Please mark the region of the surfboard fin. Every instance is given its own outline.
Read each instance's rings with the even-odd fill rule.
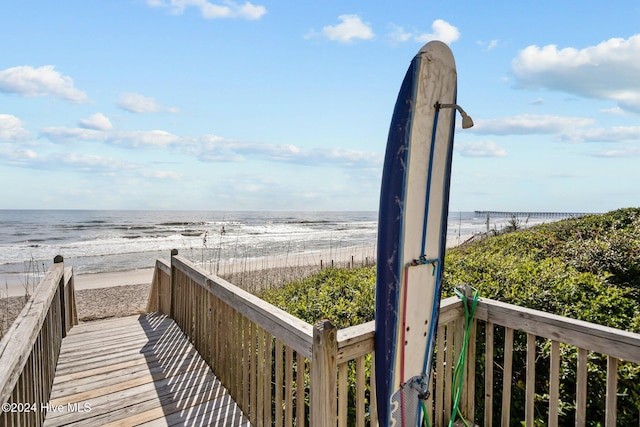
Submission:
[[[422,374],[411,378],[406,382],[392,395],[391,400],[390,425],[395,426],[416,425],[419,421],[421,403],[427,399],[430,393],[428,387],[426,374]]]
[[[418,400],[425,400],[429,397],[430,393],[427,382],[427,375],[423,374],[412,378],[407,382],[407,385],[418,392]]]

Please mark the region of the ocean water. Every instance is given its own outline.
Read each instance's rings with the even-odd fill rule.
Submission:
[[[338,257],[353,250],[364,251],[374,257],[377,234],[377,212],[314,212],[220,211],[120,211],[64,210],[0,210],[0,280],[27,274],[40,274],[48,269],[56,255],[63,255],[66,265],[72,265],[76,274],[131,270],[153,267],[156,258],[169,259],[171,249],[178,249],[180,254],[205,265],[263,259],[271,257],[294,257],[304,252],[319,252]],[[463,242],[476,233],[485,231],[489,228],[499,230],[508,223],[510,217],[494,217],[487,223],[487,216],[469,212],[451,212],[448,223],[448,245],[452,246]],[[521,219],[522,225],[533,225],[546,219]]]

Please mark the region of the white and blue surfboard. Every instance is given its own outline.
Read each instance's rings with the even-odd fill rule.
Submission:
[[[450,182],[456,107],[463,113],[463,127],[469,127],[473,123],[456,104],[457,76],[454,58],[447,45],[438,41],[432,41],[423,46],[411,62],[398,95],[390,127],[384,164],[379,212],[376,295],[375,332],[377,406],[380,425],[407,426],[420,426],[424,416],[422,403],[428,394],[439,308],[445,251]]]

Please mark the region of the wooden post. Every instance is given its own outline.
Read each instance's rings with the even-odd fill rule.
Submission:
[[[75,284],[74,279],[73,270],[71,270],[71,276],[68,284],[68,288],[71,301],[69,301],[69,305],[71,312],[70,318],[72,322],[70,328],[78,324],[77,308],[76,304],[75,293]]]
[[[336,379],[337,365],[337,329],[328,319],[318,320],[313,329],[313,338],[311,367],[310,402],[310,411],[311,427],[335,427],[337,419],[337,383]]]
[[[62,268],[63,273],[58,285],[59,289],[60,298],[61,314],[61,318],[62,338],[66,337],[67,330],[66,321],[65,298],[65,291],[64,287],[65,283],[64,272],[64,268]],[[54,259],[54,264],[63,263],[63,258],[61,255],[57,255]]]
[[[168,299],[170,304],[169,311],[169,316],[175,320],[174,313],[174,288],[176,280],[176,273],[173,260],[174,256],[178,255],[178,249],[172,249],[170,253],[171,274],[170,278],[169,291],[169,297]]]

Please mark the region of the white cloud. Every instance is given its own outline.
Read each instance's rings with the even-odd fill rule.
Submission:
[[[636,157],[640,157],[640,147],[627,147],[627,148],[616,150],[610,150],[590,153],[590,155],[595,157],[616,158],[623,158]]]
[[[1,152],[0,158],[0,162],[8,164],[13,166],[26,167],[33,167],[33,165],[39,163],[40,160],[38,154],[34,151],[30,149],[20,149],[7,152]]]
[[[555,45],[540,47],[533,45],[523,49],[512,62],[512,71],[519,86],[524,88],[556,90],[583,97],[617,101],[619,108],[640,113],[640,33],[627,39],[613,38],[596,45],[579,50],[575,48],[566,48],[560,49]]]
[[[414,37],[413,33],[405,30],[402,26],[399,26],[394,24],[390,24],[392,29],[388,36],[392,41],[401,43],[406,42],[410,40]]]
[[[359,151],[360,150],[350,150],[339,148],[334,148],[330,149],[322,149],[314,150],[302,156],[310,163],[319,164],[330,164],[346,166],[364,167],[368,167],[380,165],[382,162],[382,157],[380,153]]]
[[[106,116],[101,113],[97,113],[85,119],[81,119],[79,122],[79,126],[86,129],[100,130],[104,131],[111,130],[113,127],[110,121]]]
[[[318,149],[305,151],[292,144],[269,144],[231,140],[213,135],[204,135],[197,140],[186,143],[183,148],[186,153],[192,155],[205,162],[233,162],[244,161],[248,159],[257,159],[278,162],[312,165],[320,165],[342,167],[364,168],[377,167],[382,163],[382,154],[337,148],[333,149]]]
[[[481,47],[488,51],[492,50],[497,47],[500,43],[498,39],[494,39],[488,42],[481,40],[476,41],[476,44]]]
[[[416,36],[416,40],[420,42],[425,43],[432,40],[439,40],[445,43],[449,44],[459,39],[460,33],[458,29],[447,22],[441,19],[436,19],[432,24],[432,33],[422,34]]]
[[[270,144],[240,141],[226,139],[215,135],[205,135],[196,140],[186,148],[187,152],[202,161],[209,162],[219,161],[228,162],[244,161],[248,158],[257,158],[275,161],[283,162],[291,161],[302,154],[299,148],[290,144]]]
[[[132,170],[136,171],[140,169],[141,165],[124,161],[118,158],[73,152],[69,152],[40,155],[34,151],[28,150],[19,150],[5,155],[3,160],[5,160],[10,164],[23,167],[41,170],[58,170],[60,169],[91,173],[111,174],[115,172],[120,173],[125,170]]]
[[[516,116],[483,120],[477,120],[474,127],[470,131],[479,134],[510,135],[545,134],[558,134],[575,128],[592,124],[594,120],[589,118],[556,116],[550,115],[538,115],[525,114]]]
[[[109,134],[105,140],[109,144],[131,148],[146,146],[157,147],[157,146],[164,147],[172,145],[178,145],[183,143],[184,139],[165,131],[159,130],[153,130],[151,131],[129,131],[113,132]]]
[[[611,108],[599,110],[605,114],[620,115],[624,115],[625,113],[625,111],[619,107],[615,107]]]
[[[83,92],[75,88],[72,78],[61,74],[55,70],[53,65],[47,65],[36,68],[29,66],[19,66],[10,68],[0,71],[0,92],[18,94],[27,97],[39,97],[50,96],[78,104],[90,102],[88,96]]]
[[[85,128],[47,127],[40,130],[41,136],[58,143],[89,142],[100,142],[124,148],[170,148],[181,154],[194,157],[203,162],[239,162],[249,160],[259,160],[272,162],[343,167],[356,169],[379,168],[382,162],[382,155],[378,153],[338,148],[326,149],[303,150],[293,144],[273,144],[233,140],[214,135],[203,135],[197,138],[175,135],[162,130],[142,131],[120,131],[89,129]]]
[[[17,117],[12,115],[6,114],[0,114],[0,142],[9,141],[9,142],[23,140],[29,137],[29,133],[23,126],[23,122]]]
[[[243,5],[232,1],[225,1],[218,3],[213,3],[206,0],[147,0],[147,5],[151,7],[157,7],[168,8],[171,13],[179,15],[183,13],[187,7],[193,7],[199,9],[203,18],[208,19],[213,19],[236,18],[250,20],[258,20],[267,13],[266,7],[259,5],[255,5],[247,1]]]
[[[392,31],[387,35],[393,42],[402,42],[413,41],[423,43],[434,40],[439,40],[445,43],[449,44],[459,39],[460,33],[458,29],[442,19],[437,19],[432,24],[432,33],[422,33],[415,30],[411,31],[406,30],[402,27],[394,24],[391,24]]]
[[[132,93],[123,93],[117,103],[118,107],[127,111],[134,113],[144,113],[161,112],[178,113],[179,109],[166,107],[153,98],[144,96],[140,94]]]
[[[40,130],[41,135],[54,142],[62,143],[84,141],[96,141],[101,142],[105,140],[107,136],[103,131],[93,129],[81,128],[53,127],[47,127]]]
[[[258,6],[254,5],[249,2],[244,2],[246,3],[238,8],[238,16],[247,19],[251,20],[255,20],[260,19],[263,15],[267,13],[267,9],[263,6]]]
[[[108,157],[89,154],[72,153],[68,153],[58,159],[66,166],[71,166],[76,169],[88,172],[119,170],[127,168],[133,168],[134,165],[123,162],[120,160],[112,157]]]
[[[140,173],[145,177],[160,179],[165,179],[176,180],[180,178],[180,175],[175,172],[171,171],[166,171],[162,170],[164,171],[144,171]]]
[[[185,144],[188,140],[165,131],[160,130],[144,131],[117,131],[82,128],[52,127],[48,127],[40,130],[41,135],[54,142],[62,143],[73,142],[104,142],[113,145],[128,148],[145,147],[166,147],[172,145],[176,145]]]
[[[640,126],[616,126],[609,128],[598,128],[582,130],[575,130],[564,133],[563,140],[574,142],[640,142]]]
[[[325,26],[322,30],[322,34],[330,40],[337,41],[345,43],[350,42],[356,39],[370,39],[374,37],[370,24],[363,22],[358,15],[348,14],[338,16],[338,18],[342,23],[332,26]]]
[[[480,141],[476,142],[470,142],[458,144],[456,150],[459,151],[462,156],[469,157],[493,157],[502,158],[507,156],[507,152],[492,141]]]

